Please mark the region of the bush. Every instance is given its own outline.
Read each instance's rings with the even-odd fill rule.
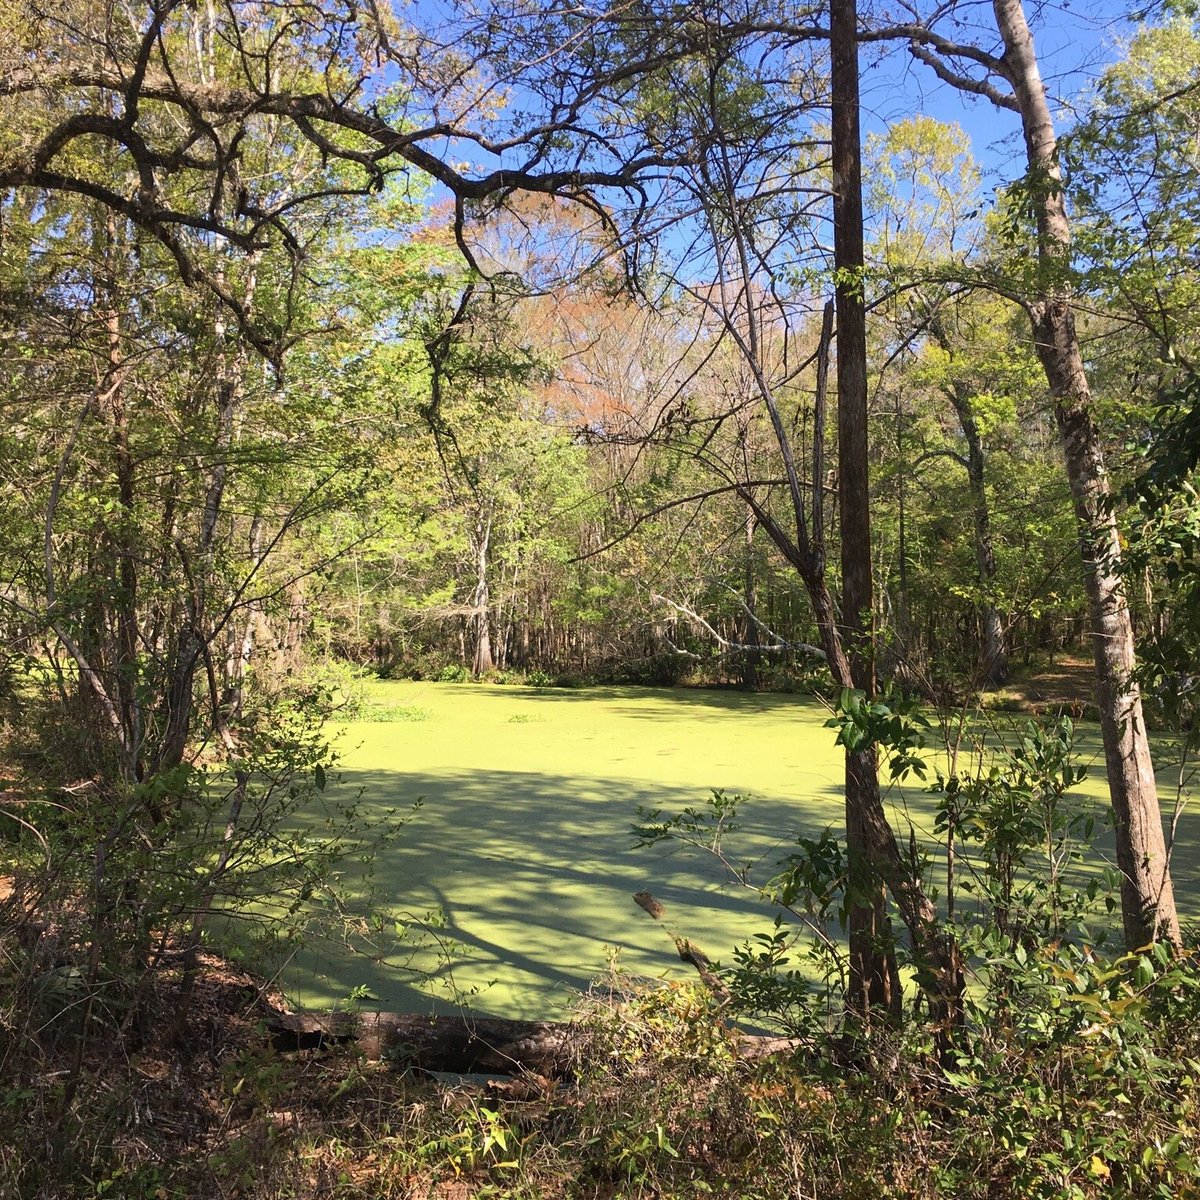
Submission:
[[[836,932],[845,925],[850,874],[843,848],[833,834],[799,838],[761,894],[778,910],[772,927],[736,951],[721,973],[724,1011],[799,1035],[805,1053],[777,1070],[772,1086],[809,1098],[803,1111],[780,1116],[797,1194],[955,1198],[1034,1197],[1050,1200],[1200,1195],[1200,960],[1161,944],[1134,954],[1103,952],[1119,881],[1111,873],[1087,874],[1098,821],[1070,795],[1083,772],[1074,762],[1070,720],[1047,726],[1029,722],[1005,753],[977,773],[937,778],[940,837],[958,844],[960,898],[950,927],[971,979],[959,1021],[948,1026],[937,1003],[923,1004],[923,962],[909,962],[916,1001],[903,1023],[841,1024],[846,955]],[[642,809],[634,834],[643,845],[678,840],[736,862],[729,846],[745,798],[714,792],[706,805],[669,815]],[[922,726],[906,704],[844,701],[831,723],[846,742],[883,741],[884,759],[903,771],[918,771]],[[760,1152],[764,1143],[755,1125],[771,1108],[760,1105],[740,1132]],[[913,840],[912,870],[927,868]],[[765,1086],[757,1074],[746,1086]]]
[[[357,794],[333,791],[335,760],[321,730],[329,705],[328,689],[298,687],[246,711],[220,756],[213,750],[128,786],[97,776],[70,784],[32,769],[43,761],[33,756],[11,788],[22,797],[20,832],[0,848],[0,871],[13,890],[0,909],[5,958],[0,976],[0,1062],[13,1069],[66,1040],[80,1048],[62,1075],[61,1105],[69,1109],[81,1078],[84,1049],[88,1044],[133,1047],[149,1033],[150,999],[163,975],[180,981],[170,1018],[173,1031],[183,1031],[201,949],[252,947],[258,963],[302,939],[317,913],[342,914],[336,868],[349,855],[361,855],[370,842],[395,836],[398,826],[389,814],[373,829],[360,821]],[[56,707],[49,702],[41,709],[40,728],[53,731]]]

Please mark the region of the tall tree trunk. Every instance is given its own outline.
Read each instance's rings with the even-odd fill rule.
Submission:
[[[842,641],[847,650],[852,685],[873,696],[875,678],[867,426],[867,360],[863,280],[864,258],[860,145],[857,13],[856,0],[832,0],[830,30],[832,69],[832,155],[834,206],[834,257],[836,272],[839,503],[842,576]],[[883,879],[874,862],[868,826],[870,813],[882,810],[875,749],[845,753],[845,812],[850,875],[849,938],[851,974],[847,1008],[862,1015],[873,1009],[899,1012],[901,997],[894,949],[888,929]]]
[[[713,158],[700,157],[701,195],[722,269],[714,296],[724,327],[750,369],[754,390],[767,412],[787,483],[792,511],[782,521],[762,502],[750,480],[734,481],[734,490],[801,578],[810,600],[831,674],[838,686],[874,690],[869,505],[867,488],[865,314],[861,292],[862,234],[857,69],[856,5],[834,0],[831,24],[834,82],[833,127],[838,326],[839,440],[845,466],[840,472],[845,600],[840,617],[830,594],[826,568],[824,489],[824,435],[829,353],[833,337],[834,302],[827,305],[817,352],[811,479],[802,483],[793,448],[794,425],[785,420],[765,358],[761,306],[755,301],[758,260],[752,252],[755,224],[745,211],[740,169],[728,156],[718,89],[710,88]],[[885,889],[889,890],[912,937],[916,956],[928,968],[934,1009],[954,1021],[962,982],[953,947],[944,941],[933,905],[898,847],[880,797],[874,748],[846,758],[847,845],[852,877],[847,897],[851,915],[851,971],[846,998],[848,1012],[865,1020],[872,1011],[899,1012],[901,994],[892,941],[886,922]]]
[[[472,602],[472,621],[474,636],[473,674],[478,678],[492,671],[494,667],[490,630],[489,554],[492,518],[489,512],[486,517],[482,514],[477,518],[474,539],[476,554],[477,580]]]
[[[758,687],[761,655],[758,649],[759,637],[757,618],[758,592],[754,556],[754,538],[757,522],[752,511],[747,510],[745,514],[744,535],[744,560],[743,599],[744,611],[739,638],[742,644],[748,648],[742,655],[741,685],[745,690],[752,691]]]
[[[1159,937],[1178,944],[1180,933],[1139,688],[1131,676],[1135,660],[1132,623],[1120,576],[1120,548],[1108,477],[1064,274],[1069,258],[1070,228],[1063,197],[1054,129],[1021,0],[994,0],[995,19],[1005,47],[1004,61],[1021,116],[1028,158],[1028,190],[1035,207],[1042,281],[1038,295],[1029,307],[1036,347],[1054,398],[1056,418],[1079,527],[1096,675],[1096,683],[1122,887],[1125,944],[1132,950]]]

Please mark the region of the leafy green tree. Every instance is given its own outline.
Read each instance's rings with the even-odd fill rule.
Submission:
[[[1141,28],[1129,44],[1125,56],[1101,75],[1086,113],[1065,143],[1067,182],[1075,213],[1083,279],[1098,300],[1104,337],[1105,391],[1114,398],[1112,418],[1137,452],[1130,467],[1137,477],[1128,494],[1135,499],[1125,585],[1140,612],[1139,673],[1149,698],[1169,725],[1186,733],[1192,727],[1192,664],[1195,658],[1194,515],[1196,323],[1196,290],[1200,281],[1193,255],[1200,209],[1195,173],[1196,72],[1200,69],[1200,43],[1194,21],[1179,17],[1160,26]]]
[[[39,813],[66,866],[47,884],[88,950],[84,981],[89,1019],[106,993],[138,1010],[147,974],[181,945],[187,997],[208,915],[217,904],[237,905],[255,888],[278,897],[289,928],[342,843],[337,824],[316,854],[279,822],[324,785],[329,752],[317,733],[323,709],[319,696],[298,686],[282,699],[268,687],[246,696],[246,674],[269,675],[271,662],[305,626],[304,583],[343,549],[331,514],[361,508],[373,480],[375,452],[365,413],[313,369],[313,346],[341,323],[347,307],[345,253],[360,237],[363,208],[346,197],[341,166],[270,114],[241,125],[236,163],[254,182],[241,204],[271,206],[307,186],[323,200],[292,216],[286,239],[257,242],[221,237],[216,216],[184,245],[168,229],[213,166],[187,154],[151,189],[137,162],[145,146],[130,129],[140,118],[147,136],[173,137],[171,123],[153,101],[126,93],[124,120],[75,120],[61,91],[39,112],[27,77],[7,92],[6,114],[34,114],[4,150],[55,125],[71,132],[51,153],[70,179],[14,180],[0,202],[5,234],[0,267],[6,458],[2,485],[23,518],[0,531],[13,566],[0,593],[0,620],[23,654],[25,788],[48,803]],[[228,67],[219,39],[160,28],[139,43],[172,55],[180,79],[216,82]],[[280,69],[307,70],[253,21],[241,30],[243,52],[271,45]],[[70,904],[82,902],[86,925],[79,930]],[[95,14],[81,10],[80,38]]]
[[[1200,39],[1192,22],[1179,18],[1165,26],[1142,28],[1130,43],[1125,57],[1102,75],[1081,121],[1071,130],[1063,145],[1067,186],[1075,214],[1074,227],[1083,284],[1104,301],[1106,316],[1152,336],[1152,355],[1141,341],[1139,370],[1151,387],[1195,366],[1197,329],[1196,317],[1198,277],[1191,253],[1200,232],[1200,191],[1196,183],[1194,134],[1197,109],[1195,78],[1200,66]]]

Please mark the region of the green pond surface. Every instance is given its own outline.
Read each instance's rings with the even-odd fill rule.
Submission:
[[[389,720],[349,723],[338,731],[342,795],[364,788],[362,807],[368,817],[423,801],[420,811],[372,864],[377,903],[396,913],[444,912],[446,943],[457,951],[449,966],[430,950],[416,956],[379,940],[372,955],[321,942],[293,959],[282,978],[295,1003],[324,1007],[344,1002],[355,987],[368,989],[365,1007],[411,1011],[441,1011],[467,1000],[476,1011],[532,1018],[558,1017],[590,982],[605,975],[614,951],[623,970],[652,977],[686,977],[667,931],[690,938],[715,958],[727,958],[734,945],[769,926],[773,916],[753,892],[734,883],[712,855],[679,847],[632,848],[639,804],[671,812],[704,802],[713,787],[750,797],[725,848],[735,862],[763,860],[754,876],[762,882],[797,834],[842,827],[841,758],[820,703],[804,697],[683,689],[606,688],[553,690],[398,681],[371,685],[371,701]],[[1200,823],[1184,812],[1176,848],[1176,886],[1185,915],[1200,914]],[[931,833],[934,799],[915,788],[887,796],[897,829]],[[1079,736],[1081,759],[1091,767],[1082,790],[1098,798],[1106,795],[1097,734],[1085,727]],[[666,907],[661,926],[634,904],[632,894],[647,889]],[[344,879],[351,891],[364,889],[348,864]],[[418,988],[415,970],[432,973]]]

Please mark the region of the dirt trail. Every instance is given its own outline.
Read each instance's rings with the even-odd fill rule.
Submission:
[[[1014,700],[1031,711],[1061,708],[1079,711],[1082,706],[1094,704],[1095,690],[1094,666],[1091,660],[1082,657],[1064,656],[1051,665],[1044,667],[1025,678],[1013,680],[998,694],[1001,698]]]

